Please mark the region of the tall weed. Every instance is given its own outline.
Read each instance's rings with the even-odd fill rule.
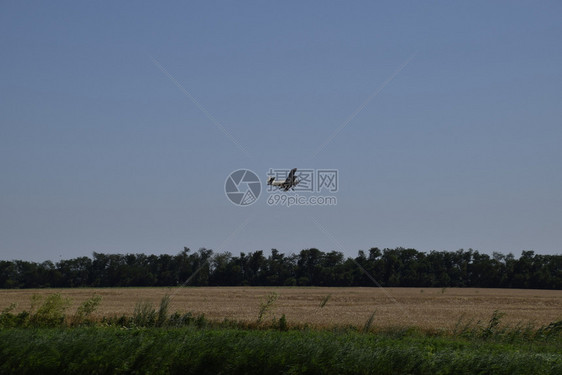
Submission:
[[[77,309],[75,314],[72,318],[72,325],[77,325],[81,324],[92,323],[91,316],[95,311],[98,307],[101,302],[102,297],[98,295],[94,295],[82,303]]]
[[[43,303],[38,307],[36,312],[29,315],[29,324],[31,325],[45,327],[53,327],[63,325],[65,318],[65,312],[70,304],[70,300],[68,298],[64,298],[58,293],[46,297]],[[34,298],[34,302],[39,300]],[[32,311],[34,307],[32,304]]]
[[[261,323],[265,315],[272,309],[274,304],[278,298],[278,294],[274,292],[266,296],[265,298],[260,304],[257,321],[259,323]]]

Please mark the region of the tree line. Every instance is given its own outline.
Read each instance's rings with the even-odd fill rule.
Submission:
[[[187,248],[175,255],[115,254],[106,254],[94,252],[92,257],[80,257],[57,262],[47,261],[39,263],[19,260],[9,261],[0,261],[0,288],[114,287],[143,286],[335,286],[435,287],[537,288],[544,289],[562,289],[562,255],[540,255],[530,251],[523,251],[520,258],[495,252],[490,256],[474,250],[442,251],[421,252],[414,249],[401,247],[392,249],[371,248],[367,251],[359,250],[356,257],[345,257],[343,253],[336,251],[324,252],[315,248],[305,249],[297,253],[286,255],[273,248],[267,257],[262,250],[233,256],[230,252],[215,253],[211,250],[203,248],[194,252]]]

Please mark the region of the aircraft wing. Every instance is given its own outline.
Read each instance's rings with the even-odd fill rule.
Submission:
[[[296,171],[297,171],[297,168],[293,168],[289,173],[288,177],[286,178],[285,183],[290,184],[292,184],[294,180],[294,176]]]

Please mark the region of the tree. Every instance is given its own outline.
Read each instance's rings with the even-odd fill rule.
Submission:
[[[359,249],[357,257],[351,258],[338,251],[323,252],[315,248],[301,250],[298,254],[284,255],[274,248],[266,259],[262,250],[234,256],[228,252],[214,254],[212,250],[203,248],[193,253],[186,247],[177,255],[113,254],[93,253],[92,258],[82,257],[60,261],[54,265],[51,261],[38,263],[19,260],[9,261],[0,261],[0,288],[82,287],[157,286],[191,285],[195,286],[216,285],[240,285],[271,286],[294,285],[335,286],[372,286],[377,285],[419,287],[504,287],[562,289],[562,255],[539,255],[532,251],[523,251],[518,260],[510,253],[506,255],[496,252],[490,256],[471,249],[452,252],[442,251],[420,252],[411,248],[380,249],[372,248],[367,252]]]

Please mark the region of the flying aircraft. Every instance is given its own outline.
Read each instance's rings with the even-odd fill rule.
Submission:
[[[288,191],[290,189],[294,190],[294,187],[300,182],[296,179],[295,174],[296,170],[297,172],[297,168],[293,168],[289,173],[288,177],[284,180],[276,180],[273,176],[268,178],[267,183],[269,185],[276,186],[280,188],[280,189],[284,191]]]

